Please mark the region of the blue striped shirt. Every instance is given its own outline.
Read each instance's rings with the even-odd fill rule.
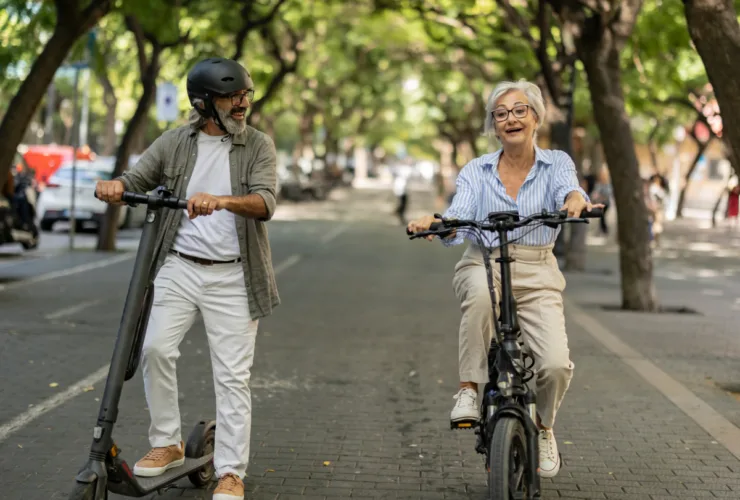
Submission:
[[[548,211],[557,211],[563,206],[566,196],[573,191],[579,191],[588,202],[588,195],[580,188],[574,163],[567,153],[557,150],[545,150],[535,147],[535,162],[520,189],[515,200],[506,193],[506,189],[499,176],[498,163],[502,150],[473,159],[461,169],[456,181],[456,193],[450,206],[442,216],[446,218],[485,220],[490,212],[509,211],[516,211],[523,217],[538,213],[544,209]],[[554,243],[562,226],[551,228],[534,223],[508,233],[510,241],[524,246],[544,246]],[[458,228],[456,237],[443,240],[445,246],[460,245],[466,238],[478,244],[475,234],[465,228]],[[496,246],[498,238],[496,233],[484,231],[482,235],[487,246]]]

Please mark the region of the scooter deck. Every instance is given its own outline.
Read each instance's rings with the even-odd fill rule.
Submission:
[[[127,485],[123,483],[118,483],[108,482],[108,491],[126,496],[131,496],[132,488],[138,490],[139,496],[143,496],[166,486],[169,486],[180,478],[184,477],[210,462],[213,457],[213,452],[198,458],[185,458],[185,463],[177,468],[170,469],[160,476],[152,477],[146,477],[132,476],[132,482],[136,484]]]

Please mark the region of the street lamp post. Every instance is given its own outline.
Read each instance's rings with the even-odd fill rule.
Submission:
[[[76,229],[76,209],[75,204],[76,200],[77,154],[80,144],[81,135],[83,135],[86,143],[87,141],[88,102],[89,100],[89,85],[91,78],[89,74],[87,80],[88,88],[85,93],[83,106],[84,122],[84,131],[81,131],[81,119],[78,112],[79,76],[81,70],[90,68],[91,56],[95,41],[95,32],[93,29],[88,35],[88,41],[85,52],[85,60],[62,66],[73,68],[75,72],[74,81],[73,106],[73,142],[72,174],[70,208],[69,217],[69,249],[74,251],[74,241]]]
[[[80,146],[79,142],[80,136],[79,126],[78,99],[79,74],[80,70],[88,67],[87,62],[79,62],[68,65],[75,69],[73,103],[73,138],[72,143],[73,149],[72,168],[71,196],[69,218],[69,249],[74,251],[74,240],[76,229],[76,212],[75,208],[76,194],[76,181],[77,167],[76,169],[77,152]]]

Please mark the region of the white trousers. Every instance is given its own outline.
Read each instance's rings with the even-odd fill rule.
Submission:
[[[176,362],[180,355],[179,345],[200,311],[205,325],[210,349],[217,407],[214,461],[217,477],[232,473],[244,478],[248,466],[251,428],[251,395],[249,386],[258,322],[250,317],[242,267],[240,263],[203,266],[170,254],[156,277],[153,304],[143,347],[142,365],[146,397],[151,417],[149,439],[152,447],[164,447],[179,444],[182,439],[176,372]]]

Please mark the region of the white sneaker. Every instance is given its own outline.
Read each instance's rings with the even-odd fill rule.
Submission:
[[[479,421],[479,409],[477,405],[477,392],[470,388],[461,388],[453,398],[457,401],[451,412],[450,418],[452,422],[469,421]]]
[[[560,470],[561,464],[560,456],[558,450],[556,441],[552,430],[540,430],[539,437],[539,454],[540,476],[544,478],[550,478],[556,476]]]

